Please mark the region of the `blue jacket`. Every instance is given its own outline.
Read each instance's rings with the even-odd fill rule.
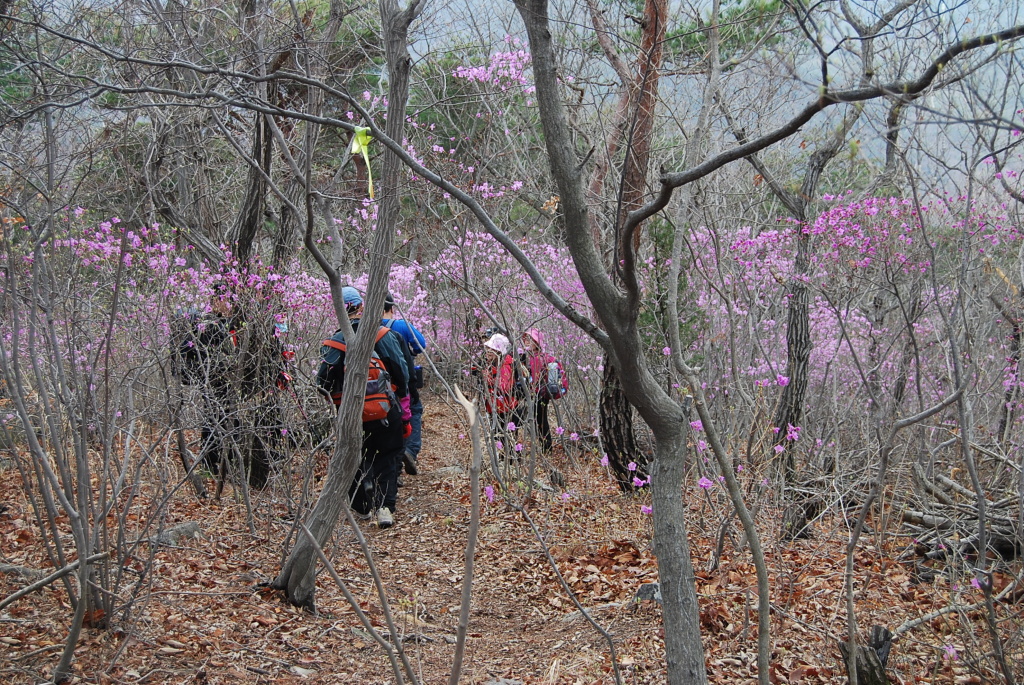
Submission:
[[[406,340],[413,355],[423,352],[427,347],[425,338],[421,332],[413,325],[404,319],[390,318],[382,318],[381,325],[388,327],[400,335]]]

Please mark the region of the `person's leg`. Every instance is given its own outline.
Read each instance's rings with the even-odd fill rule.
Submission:
[[[371,432],[364,429],[361,461],[349,490],[352,509],[361,516],[368,516],[374,512],[374,506],[372,493],[373,483],[370,472],[370,467],[373,457],[373,437]]]
[[[402,456],[404,452],[401,443],[399,434],[399,441],[390,453],[381,453],[378,457],[379,467],[378,486],[380,494],[380,506],[386,508],[393,514],[397,508],[398,479],[402,466]]]
[[[266,486],[273,467],[283,459],[277,447],[281,442],[281,424],[280,415],[274,396],[267,396],[256,410],[254,418],[252,445],[248,467],[250,487],[260,489]]]
[[[538,436],[542,449],[546,452],[551,451],[552,447],[552,441],[548,413],[549,399],[536,399],[536,421]]]
[[[418,472],[418,456],[422,447],[422,424],[423,404],[418,394],[413,396],[410,406],[411,416],[410,424],[412,432],[405,441],[402,459],[406,473],[415,476]]]
[[[368,516],[373,512],[372,495],[370,491],[370,484],[368,472],[361,466],[354,478],[349,490],[349,494],[353,511],[364,517]]]
[[[204,388],[203,395],[205,414],[201,434],[200,458],[211,473],[218,475],[227,465],[223,463],[229,451],[230,418],[227,411],[228,401],[226,388],[213,384]]]
[[[370,471],[373,484],[373,506],[378,512],[378,525],[388,528],[394,520],[390,517],[397,509],[398,476],[401,468],[404,449],[403,433],[400,409],[396,405],[388,417],[388,425],[379,425],[373,428],[371,439],[374,456]],[[380,509],[387,509],[387,515],[381,513]]]
[[[411,425],[412,431],[409,437],[405,442],[405,449],[412,455],[414,459],[417,458],[422,448],[422,424],[423,406],[421,398],[418,396],[413,399],[410,407],[412,416],[411,421]]]

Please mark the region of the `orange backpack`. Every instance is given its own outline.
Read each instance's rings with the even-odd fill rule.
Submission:
[[[371,352],[362,418],[363,423],[378,420],[385,420],[392,406],[398,402],[391,384],[390,376],[383,362],[375,352]],[[332,349],[345,353],[347,348],[341,333],[337,332],[330,338],[323,341],[321,349],[322,363],[317,375],[318,383],[329,395],[335,407],[341,404],[344,366],[339,369],[341,354],[332,353]],[[381,326],[376,333],[375,344],[381,340],[390,330]]]

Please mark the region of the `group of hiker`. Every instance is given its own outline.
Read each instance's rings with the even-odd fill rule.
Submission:
[[[422,388],[422,368],[413,363],[415,356],[426,349],[425,337],[409,321],[395,317],[393,296],[389,293],[385,300],[383,314],[377,329],[364,400],[362,460],[350,489],[353,510],[363,517],[375,517],[378,527],[388,528],[394,523],[400,472],[402,468],[410,475],[418,474],[418,457],[422,444],[422,402],[418,391]],[[342,331],[338,330],[321,347],[322,360],[317,377],[318,384],[339,406],[344,382],[346,345]],[[364,300],[354,287],[346,286],[343,290],[344,305],[354,331],[358,331],[364,317]]]
[[[388,292],[380,316],[369,316],[377,327],[370,361],[362,417],[363,425],[362,458],[349,492],[352,509],[363,518],[373,519],[380,529],[393,526],[401,474],[417,475],[422,444],[423,370],[415,359],[428,348],[424,335],[410,321],[396,315],[394,297]],[[546,452],[553,448],[548,411],[550,402],[563,396],[569,386],[561,363],[543,350],[543,335],[534,327],[522,333],[517,357],[507,336],[497,328],[485,331],[481,337],[485,362],[473,371],[480,378],[484,407],[497,434],[518,430],[529,418],[534,423],[539,446]],[[225,361],[238,354],[238,316],[232,317],[222,299],[214,298],[211,312],[200,317],[189,315],[193,335],[180,336],[174,344],[175,373],[184,383],[204,385],[204,415],[200,460],[223,481],[233,449],[238,456],[238,439],[225,439],[229,433],[236,437],[241,433]],[[322,343],[316,380],[319,390],[337,406],[342,402],[347,344],[340,329]],[[268,452],[257,465],[250,457],[243,458],[251,486],[262,487],[266,482],[276,443],[288,431],[267,421],[269,414],[265,411],[256,414],[264,420],[254,426],[256,446]],[[342,289],[345,311],[355,332],[367,317],[362,293],[348,285]],[[274,387],[294,393],[284,363],[294,355],[279,345],[268,355],[279,363],[275,381],[267,384],[266,395],[271,395]],[[285,324],[275,323],[272,340],[288,330]]]
[[[552,443],[549,415],[549,402],[563,396],[568,388],[567,380],[561,363],[552,355],[543,351],[543,335],[537,328],[531,328],[522,334],[520,353],[517,360],[511,353],[511,342],[505,334],[496,329],[485,330],[483,346],[485,351],[484,367],[481,375],[484,380],[485,409],[495,420],[495,426],[500,431],[514,432],[525,425],[531,402],[533,406],[532,416],[541,448],[546,452],[551,451]]]

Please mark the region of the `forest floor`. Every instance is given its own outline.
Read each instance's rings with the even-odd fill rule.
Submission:
[[[292,522],[272,490],[252,495],[257,535],[250,533],[244,504],[228,488],[221,499],[198,501],[185,486],[175,493],[165,527],[195,521],[199,536],[153,547],[151,571],[143,578],[126,618],[115,617],[115,630],[86,629],[79,642],[74,667],[78,683],[395,683],[388,656],[364,628],[329,573],[318,575],[315,615],[291,606],[266,586],[279,570]],[[579,613],[557,578],[545,548],[577,598],[612,637],[623,684],[665,683],[664,645],[659,604],[634,598],[639,586],[657,580],[646,494],[621,495],[595,457],[566,442],[550,459],[565,478],[565,488],[535,489],[526,508],[539,533],[498,495],[491,503],[484,498],[462,683],[614,684],[609,643]],[[420,476],[405,476],[394,527],[383,531],[361,522],[411,666],[422,684],[448,683],[454,653],[470,508],[468,468],[471,449],[463,423],[440,401],[427,406]],[[839,683],[847,680],[836,641],[846,636],[843,570],[847,528],[840,515],[822,520],[811,539],[778,543],[778,512],[763,508],[759,517],[772,572],[772,683]],[[715,684],[756,681],[756,584],[750,558],[734,529],[726,535],[719,565],[709,568],[726,510],[695,487],[691,491],[691,535],[709,676]],[[946,573],[924,582],[896,559],[912,542],[904,537],[867,535],[856,557],[858,618],[862,631],[877,623],[894,629],[956,599],[971,601]],[[42,682],[57,660],[70,616],[64,585],[58,582],[0,611],[0,682]],[[982,682],[967,675],[973,633],[955,615],[924,622],[895,641],[888,669],[895,682]],[[38,537],[16,468],[0,468],[4,507],[0,516],[0,563],[45,568]],[[365,560],[351,529],[343,520],[327,555],[374,625],[386,635],[384,615]],[[29,582],[18,574],[0,574],[0,600]]]

